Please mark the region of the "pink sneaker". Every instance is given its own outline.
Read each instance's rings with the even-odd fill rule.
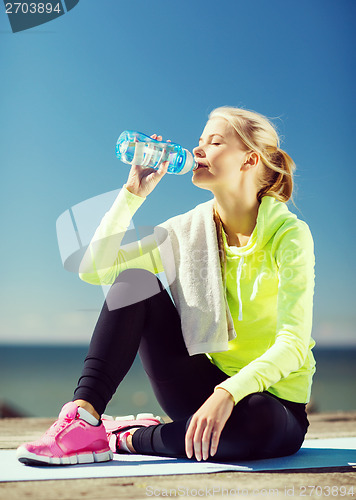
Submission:
[[[101,422],[97,427],[88,423],[79,416],[77,403],[73,402],[69,402],[63,406],[57,421],[53,424],[39,440],[21,445],[17,450],[17,457],[19,461],[27,465],[66,465],[108,461],[112,459],[113,455],[109,447],[105,428]]]
[[[157,425],[165,422],[158,416],[154,417],[152,413],[140,413],[136,418],[132,415],[113,418],[113,417],[103,414],[101,419],[106,430],[110,448],[114,453],[118,453],[127,452],[126,440],[132,428],[147,427],[153,425]]]

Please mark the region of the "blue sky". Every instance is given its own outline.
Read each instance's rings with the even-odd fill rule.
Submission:
[[[295,206],[290,208],[310,226],[315,241],[316,277],[314,336],[320,344],[355,344],[355,283],[353,207],[355,177],[354,126],[355,37],[353,24],[356,8],[354,0],[297,0],[262,0],[209,2],[201,0],[162,1],[81,0],[74,9],[58,19],[33,29],[13,34],[1,3],[0,8],[1,112],[0,116],[1,208],[2,241],[1,248],[1,312],[0,342],[61,343],[88,342],[104,297],[101,288],[82,283],[76,275],[63,269],[56,237],[56,220],[68,208],[88,199],[120,188],[127,179],[128,167],[115,158],[116,137],[125,129],[136,129],[148,134],[157,132],[191,150],[195,146],[211,109],[221,105],[233,105],[255,110],[273,119],[283,137],[282,146],[297,163]],[[189,174],[181,177],[167,175],[135,216],[135,226],[155,225],[171,216],[184,212],[212,196],[193,185]]]

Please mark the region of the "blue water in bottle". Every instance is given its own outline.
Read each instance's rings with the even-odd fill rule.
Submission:
[[[130,164],[136,164],[148,168],[158,169],[161,163],[165,161],[169,161],[167,173],[180,175],[191,171],[195,164],[192,154],[187,150],[183,148],[178,144],[170,142],[158,141],[146,135],[136,131],[124,131],[119,137],[116,146],[116,156],[125,163]]]

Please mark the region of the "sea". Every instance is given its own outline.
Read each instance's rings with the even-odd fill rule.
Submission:
[[[0,404],[15,409],[22,415],[36,417],[56,417],[64,403],[72,399],[74,389],[81,372],[82,364],[87,352],[87,346],[43,346],[1,345],[0,350]],[[356,347],[348,348],[319,348],[314,350],[318,370],[314,376],[310,410],[318,412],[330,412],[356,410]],[[114,416],[149,412],[159,415],[165,414],[157,402],[139,359],[137,356],[130,370],[106,409],[106,413]]]

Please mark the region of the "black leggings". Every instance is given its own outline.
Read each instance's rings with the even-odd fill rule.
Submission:
[[[227,375],[212,363],[205,354],[189,356],[183,339],[179,315],[169,295],[156,276],[142,269],[131,269],[122,272],[111,287],[95,328],[82,373],[74,394],[74,400],[82,399],[91,403],[100,415],[103,411],[130,368],[138,352],[159,404],[173,422],[139,429],[133,434],[133,445],[137,453],[178,457],[185,457],[185,435],[190,418],[214,391],[214,387],[226,379]],[[309,424],[305,411],[305,405],[282,400],[266,392],[248,395],[235,406],[222,432],[215,460],[243,460],[269,458],[293,454],[300,448]]]

